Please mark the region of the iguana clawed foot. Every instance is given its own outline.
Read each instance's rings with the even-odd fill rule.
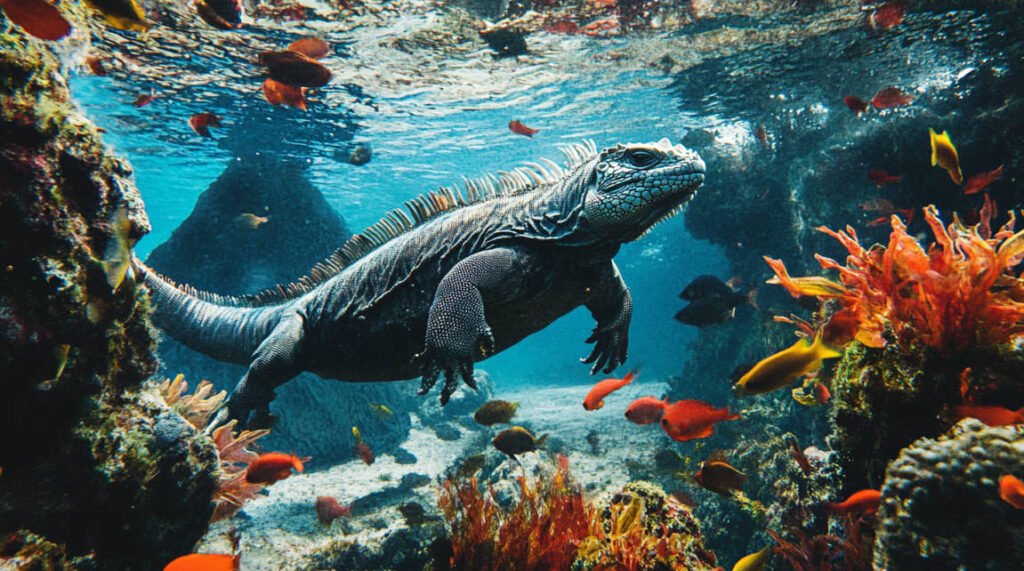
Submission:
[[[450,343],[446,346],[431,339],[432,335],[428,335],[427,348],[414,358],[421,364],[422,377],[421,387],[417,394],[425,395],[434,387],[443,372],[445,381],[440,396],[440,402],[443,407],[458,388],[458,379],[460,375],[464,383],[475,391],[478,387],[474,375],[474,351],[479,350],[480,354],[486,357],[494,353],[495,342],[489,328],[485,326],[483,330],[476,336],[476,343]],[[450,340],[452,336],[443,336]]]
[[[628,346],[628,325],[602,328],[596,328],[592,334],[585,342],[596,344],[589,356],[580,361],[587,364],[593,363],[590,373],[595,374],[603,369],[603,373],[609,373],[626,361]]]

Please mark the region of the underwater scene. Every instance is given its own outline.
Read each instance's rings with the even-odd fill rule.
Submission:
[[[0,0],[0,570],[434,570],[505,571],[1010,570],[1024,567],[1024,223],[1024,3],[1008,0]]]

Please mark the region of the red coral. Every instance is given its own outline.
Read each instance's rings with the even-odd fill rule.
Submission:
[[[957,218],[945,228],[934,206],[924,208],[925,218],[935,237],[935,242],[926,250],[906,231],[906,227],[896,215],[891,218],[892,232],[887,246],[877,245],[865,250],[851,226],[837,232],[823,226],[818,229],[839,241],[849,252],[845,265],[821,255],[814,256],[824,269],[838,271],[839,281],[818,277],[791,278],[781,260],[765,258],[777,276],[768,282],[783,285],[794,297],[811,296],[822,300],[835,299],[839,305],[831,323],[825,326],[826,337],[838,344],[855,338],[869,347],[884,346],[883,330],[890,327],[901,347],[923,345],[942,352],[962,351],[976,346],[1004,343],[1024,332],[1024,283],[1013,269],[1024,257],[1024,231],[1014,234],[1014,216],[993,236],[990,224],[996,207],[986,198],[980,223],[968,228]]]
[[[793,538],[791,542],[772,530],[766,531],[777,544],[772,551],[781,556],[796,571],[868,571],[871,567],[871,537],[864,534],[865,517],[846,516],[843,520],[844,538],[829,534],[813,535],[798,527],[788,528],[788,535]]]
[[[265,484],[252,484],[246,480],[246,472],[249,465],[260,456],[248,448],[257,440],[269,433],[269,430],[244,430],[236,435],[233,430],[236,422],[232,421],[214,430],[212,437],[219,454],[221,465],[221,473],[214,498],[216,505],[210,522],[214,522],[231,517],[240,509],[245,502],[255,497]]]

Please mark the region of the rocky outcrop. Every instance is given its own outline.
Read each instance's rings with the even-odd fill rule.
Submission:
[[[211,510],[218,456],[211,442],[163,404],[139,390],[156,368],[145,300],[127,274],[127,247],[150,230],[128,163],[111,155],[96,129],[72,104],[58,59],[47,45],[14,31],[0,38],[0,235],[0,432],[0,536],[4,537],[0,566],[13,559],[20,568],[156,569],[190,549],[204,532]],[[67,14],[80,23],[79,7],[69,6]]]

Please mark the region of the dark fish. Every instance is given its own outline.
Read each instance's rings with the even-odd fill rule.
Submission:
[[[734,293],[733,289],[718,277],[711,275],[702,275],[693,279],[684,289],[679,295],[681,299],[689,301],[694,301],[702,298],[714,296],[726,296]]]
[[[243,7],[240,0],[195,0],[194,4],[197,14],[207,23],[216,28],[224,30],[230,30],[242,28],[242,23]]]
[[[355,146],[349,154],[346,160],[351,164],[357,166],[361,166],[369,163],[372,157],[372,148],[367,144],[360,144]]]
[[[211,137],[209,127],[217,127],[221,126],[221,118],[213,113],[207,112],[201,112],[193,115],[189,120],[189,124],[193,131],[197,134],[204,137]]]
[[[518,403],[502,400],[491,400],[480,406],[474,413],[474,420],[478,423],[484,426],[490,426],[501,423],[508,423],[516,413],[518,407]]]
[[[484,454],[476,454],[465,459],[456,471],[456,476],[460,478],[468,478],[472,476],[483,468],[485,463],[486,457]]]
[[[399,511],[403,516],[406,522],[407,526],[412,527],[421,525],[428,519],[424,508],[419,502],[410,502],[398,507]]]
[[[84,62],[92,74],[98,76],[106,76],[108,73],[104,65],[104,59],[97,56],[86,56]]]
[[[719,323],[723,323],[734,316],[736,307],[752,301],[755,289],[745,293],[737,291],[715,276],[705,275],[696,278],[679,294],[680,298],[691,302],[675,315],[675,319],[682,323],[699,327]]]
[[[868,109],[868,104],[858,97],[852,96],[845,96],[843,100],[844,104],[852,111],[859,115],[867,111]]]
[[[40,39],[51,41],[60,39],[70,33],[72,27],[57,8],[44,0],[0,0],[0,8],[9,20],[29,34]]]
[[[496,449],[505,454],[514,457],[516,455],[534,451],[543,446],[547,439],[547,435],[542,436],[540,439],[535,438],[533,434],[525,428],[519,426],[515,426],[501,432],[493,439],[492,443]]]
[[[275,52],[269,51],[259,53],[258,62],[268,68],[270,78],[281,83],[298,87],[321,87],[331,81],[332,75],[329,69],[315,60],[301,53],[289,50]]]
[[[746,475],[731,465],[723,459],[713,456],[708,460],[703,462],[695,476],[696,481],[704,488],[723,496],[730,496],[741,489],[746,479]]]

